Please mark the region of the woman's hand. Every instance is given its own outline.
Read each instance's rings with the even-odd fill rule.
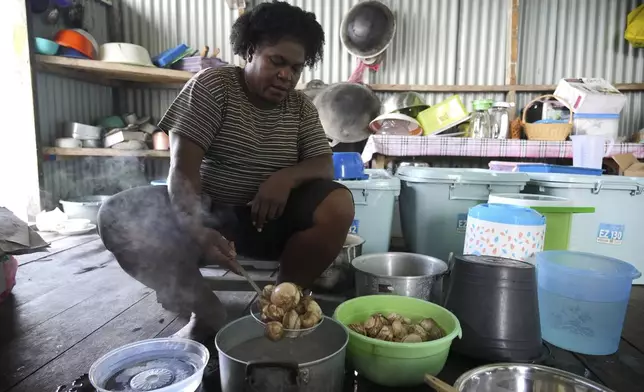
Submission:
[[[216,230],[204,227],[199,234],[198,240],[202,247],[206,261],[214,263],[222,267],[228,268],[235,273],[239,274],[237,267],[237,263],[235,259],[237,255],[233,241],[229,241]]]
[[[260,187],[254,199],[247,205],[251,206],[251,215],[254,225],[260,232],[265,224],[268,220],[278,219],[283,213],[291,191],[295,185],[295,182],[287,170],[280,170],[267,179]]]

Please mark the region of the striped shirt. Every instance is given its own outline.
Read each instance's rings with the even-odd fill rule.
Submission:
[[[304,160],[332,153],[320,122],[317,110],[310,100],[301,92],[293,91],[276,107],[268,109],[258,108],[249,101],[243,87],[243,69],[231,66],[213,69],[206,69],[198,73],[185,85],[160,122],[158,127],[167,132],[173,132],[189,139],[203,149],[205,153],[201,167],[202,191],[215,202],[235,206],[244,205],[253,199],[260,185],[272,174],[282,169],[293,166]]]

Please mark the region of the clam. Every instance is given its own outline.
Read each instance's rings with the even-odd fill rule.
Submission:
[[[283,325],[279,322],[275,321],[271,321],[266,324],[266,328],[265,333],[268,338],[273,341],[276,341],[282,339],[284,335],[284,330]]]

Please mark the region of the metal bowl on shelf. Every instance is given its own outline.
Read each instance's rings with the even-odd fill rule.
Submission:
[[[554,368],[531,364],[523,364],[501,363],[478,367],[463,374],[456,380],[454,386],[457,391],[464,392],[495,392],[499,391],[516,392],[547,392],[551,391],[564,392],[612,392],[611,390],[599,384],[577,375]]]

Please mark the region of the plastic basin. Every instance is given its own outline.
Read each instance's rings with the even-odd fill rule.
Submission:
[[[345,152],[338,153],[333,153],[334,174],[334,178],[342,180],[357,180],[368,179],[368,175],[365,175],[363,162],[359,153]]]
[[[345,326],[349,334],[347,357],[357,372],[374,383],[391,387],[399,387],[419,385],[423,383],[424,374],[437,375],[445,365],[452,342],[457,337],[461,338],[461,327],[457,317],[441,306],[415,298],[391,295],[371,295],[349,300],[341,304],[334,313],[334,318]],[[359,334],[346,327],[350,323],[362,322],[375,313],[387,313],[396,312],[415,321],[432,316],[445,330],[448,336],[434,341],[419,343],[401,343],[380,341]]]
[[[53,41],[39,37],[35,37],[35,49],[38,54],[47,55],[54,55],[58,52],[59,48],[59,44]]]
[[[542,338],[551,344],[567,350],[589,355],[609,355],[617,352],[632,286],[632,281],[642,275],[639,271],[629,263],[616,259],[589,253],[565,251],[545,251],[536,255],[539,310]]]

